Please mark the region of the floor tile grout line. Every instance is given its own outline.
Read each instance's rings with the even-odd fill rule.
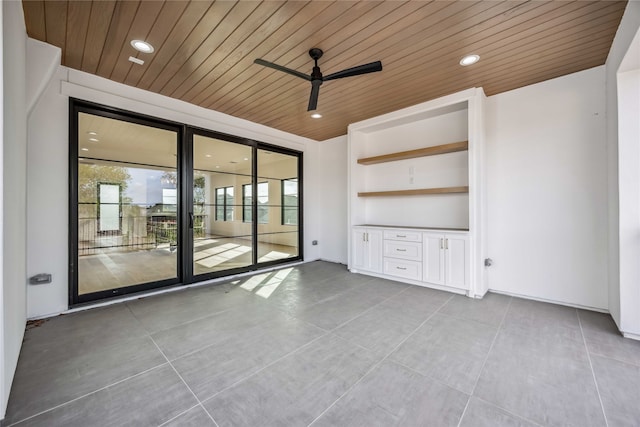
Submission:
[[[175,420],[184,415],[190,411],[198,407],[199,407],[203,406],[199,403],[195,405],[178,414],[168,420],[167,420],[158,426],[158,427],[162,427]]]
[[[329,330],[329,332],[333,332],[349,323],[354,320],[356,320],[375,308],[380,306],[392,298],[406,291],[407,287],[386,298],[366,309],[360,313]]]
[[[486,364],[493,349],[498,336],[500,332],[503,328],[505,321],[511,307],[513,297],[509,297],[509,301],[503,315],[500,323],[497,328],[488,351],[485,357],[481,367],[477,378],[472,388],[471,393],[469,398],[458,423],[458,427],[460,426],[468,408],[471,398],[475,392],[481,376],[486,366]]]
[[[458,388],[442,380],[423,373],[394,359],[389,358],[388,361],[402,367],[423,377],[436,382],[454,390],[469,396],[472,396],[469,392],[461,390]]]
[[[471,396],[474,398],[483,402],[488,405],[490,405],[516,418],[527,422],[536,426],[542,427],[546,427],[544,425],[532,420],[512,412],[512,411],[508,410],[488,401],[477,396]]]
[[[169,365],[180,379],[185,386],[193,396],[206,413],[214,423],[216,427],[218,427],[217,423],[213,417],[209,412],[202,404],[202,402],[180,374],[155,341],[151,338],[154,344],[162,355],[167,361]]]
[[[148,336],[162,332],[164,332],[174,328],[186,325],[197,321],[216,316],[221,315],[238,308],[242,308],[242,305],[232,307],[210,314],[202,316],[180,323],[171,326],[166,328],[155,331],[150,331],[144,326],[144,322],[137,316],[135,314],[127,302],[124,303],[129,309],[134,316],[140,323]]]
[[[313,339],[307,343],[297,348],[292,350],[279,358],[264,366],[258,370],[240,379],[218,391],[209,397],[202,400],[202,403],[208,402],[210,400],[214,398],[218,395],[232,388],[250,378],[256,375],[287,357],[301,350],[322,338],[329,335],[331,331],[328,331]]]
[[[479,320],[471,319],[463,317],[453,314],[446,313],[439,311],[438,312],[439,315],[444,316],[458,320],[468,322],[473,322],[478,324],[481,326],[490,327],[494,328],[495,327],[500,327],[500,322],[498,325],[485,322]]]
[[[445,305],[453,299],[453,295],[442,303],[440,307],[432,313],[410,333],[399,343],[394,347],[382,358],[369,369],[353,384],[330,405],[311,422],[307,427],[311,427],[318,420],[333,407],[345,396],[352,390],[365,378],[386,360],[402,345],[425,324]]]
[[[331,335],[353,345],[353,344],[332,332],[338,328],[358,317],[357,316],[340,324],[331,330],[327,330],[311,323],[305,322],[326,332],[305,344],[291,351],[254,372],[242,378],[205,399],[202,402],[206,402],[229,389],[246,380],[252,377],[289,356],[301,350],[324,337]],[[382,303],[406,290],[406,288],[397,293],[388,297],[364,311],[366,312],[370,310]],[[367,351],[372,352],[368,348]],[[294,315],[293,317],[297,319]]]
[[[609,425],[608,420],[602,399],[597,379],[593,365],[592,361],[591,356],[582,325],[582,320],[578,311],[578,319],[581,333],[586,354],[588,359],[591,372],[600,405],[605,422],[605,426],[608,427]]]
[[[325,298],[315,301],[311,304],[304,308],[307,309],[331,299],[358,288],[366,283],[372,279],[366,281],[359,285],[357,285],[353,288],[349,289],[345,289],[337,293]],[[314,283],[315,286],[321,284],[326,283],[334,279],[340,275],[345,273],[341,273],[326,279]],[[277,306],[273,306],[273,308],[283,313],[291,315],[291,313],[285,309]],[[254,295],[253,292],[249,292],[250,295]],[[231,290],[236,289],[236,284],[233,289],[232,287]],[[281,283],[285,283],[286,279],[281,282]]]
[[[150,368],[107,385],[93,391],[89,392],[65,402],[30,416],[22,419],[6,426],[6,427],[10,427],[24,422],[46,413],[50,412],[54,410],[67,405],[84,398],[92,395],[116,385],[139,376],[160,368],[168,364],[169,363],[165,362]]]
[[[202,347],[198,347],[197,349],[190,351],[172,359],[168,359],[170,363],[174,362],[185,357],[187,357],[212,347],[219,344],[214,343],[212,344],[208,344]],[[330,330],[323,328],[301,319],[296,318],[295,316],[289,313],[278,311],[279,314],[285,315],[290,317],[309,326],[319,329],[324,332],[330,332]],[[275,322],[275,318],[261,323],[256,324],[247,328],[246,331],[257,328],[265,326],[272,322]],[[151,338],[153,341],[153,337],[148,337]]]
[[[589,340],[583,330],[581,330],[582,336],[584,341],[586,345],[587,351],[590,355],[596,356],[607,359],[613,361],[636,367],[640,367],[640,363],[636,363],[629,360],[611,356],[612,355],[602,354],[604,353],[592,350],[589,347],[589,342],[594,341],[593,339]],[[580,326],[582,325],[581,318],[578,312],[578,319]],[[623,336],[619,334],[620,338],[627,339]]]
[[[327,297],[319,300],[303,308],[307,309],[326,302],[332,299],[338,298],[346,293],[357,290],[365,285],[369,282],[374,280],[376,277],[372,277],[361,284],[356,285],[352,288],[343,290],[337,293]],[[273,307],[287,314],[292,314],[286,310],[279,307]],[[334,277],[329,279],[318,282],[316,284],[328,282],[336,277]],[[403,293],[406,288],[397,293]],[[352,274],[359,274],[357,273],[349,273]],[[393,296],[397,295],[397,294],[393,295]]]
[[[590,355],[597,356],[601,358],[604,358],[608,360],[620,363],[634,367],[639,368],[640,368],[640,363],[635,363],[625,359],[625,360],[601,353],[596,351],[592,351],[588,349],[587,350]]]

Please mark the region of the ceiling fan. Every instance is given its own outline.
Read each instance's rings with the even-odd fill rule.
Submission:
[[[317,105],[320,85],[325,81],[348,77],[380,71],[382,70],[382,63],[378,61],[350,68],[324,76],[322,74],[318,65],[318,60],[323,56],[323,51],[318,48],[313,48],[309,50],[309,54],[315,63],[311,74],[309,75],[300,72],[283,66],[260,59],[255,59],[254,63],[275,69],[301,78],[310,81],[312,85],[310,98],[307,111],[311,111],[316,109]]]

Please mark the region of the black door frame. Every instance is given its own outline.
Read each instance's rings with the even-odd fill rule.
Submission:
[[[70,97],[69,106],[69,268],[69,291],[68,302],[70,308],[96,302],[144,292],[165,287],[182,286],[194,283],[262,269],[274,266],[303,260],[303,153],[298,151],[270,144],[192,126]],[[80,112],[176,132],[177,138],[177,175],[178,179],[177,194],[178,209],[176,213],[178,250],[177,257],[177,277],[170,279],[79,295],[77,262],[79,249],[78,244],[78,118]],[[193,138],[195,134],[245,145],[252,147],[252,220],[253,263],[249,266],[194,276],[193,271],[193,231],[191,219],[193,202]],[[257,263],[257,237],[258,233],[257,202],[257,153],[259,149],[294,156],[298,160],[299,197],[298,222],[298,256],[262,263]]]

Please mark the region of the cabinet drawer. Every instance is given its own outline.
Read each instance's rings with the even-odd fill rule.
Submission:
[[[422,233],[413,231],[397,230],[384,230],[384,239],[387,240],[405,241],[416,242],[422,242]]]
[[[384,256],[389,257],[398,258],[416,261],[422,261],[422,243],[418,242],[407,242],[388,240],[384,240]]]
[[[415,280],[421,280],[422,274],[422,263],[413,261],[408,261],[389,258],[384,258],[384,274]]]

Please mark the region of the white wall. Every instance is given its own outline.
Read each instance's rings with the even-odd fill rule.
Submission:
[[[486,171],[487,175],[488,255],[495,262],[488,272],[489,288],[506,293],[605,310],[608,306],[607,273],[607,193],[605,119],[605,70],[602,66],[497,95],[488,98],[487,115]]]
[[[28,138],[27,202],[29,207],[27,214],[27,272],[29,277],[41,273],[51,273],[53,281],[50,285],[29,285],[27,289],[28,313],[29,318],[62,311],[67,308],[68,300],[68,152],[68,100],[59,94],[60,79],[66,78],[66,71],[59,69],[34,106],[28,118],[29,133]],[[32,58],[27,60],[31,64]]]
[[[321,258],[325,260],[345,264],[349,263],[347,250],[348,242],[348,218],[347,185],[348,151],[347,135],[319,142],[319,163],[321,167],[321,182],[320,205],[322,210],[321,219],[321,230],[319,243]]]
[[[621,331],[626,334],[632,334],[640,339],[640,177],[640,63],[635,69],[618,74],[618,110],[619,183],[619,254],[620,260],[619,269],[620,317],[619,326]],[[640,30],[630,48],[640,50]]]
[[[0,181],[2,192],[2,212],[0,216],[2,227],[2,249],[0,253],[2,277],[2,320],[2,384],[0,384],[0,418],[4,417],[7,402],[21,346],[26,320],[26,219],[26,180],[27,144],[25,70],[26,35],[21,2],[4,2],[0,7],[2,11],[2,122],[2,177]]]
[[[68,299],[68,236],[68,219],[67,204],[68,184],[68,101],[70,96],[123,109],[261,141],[302,151],[304,158],[304,260],[312,260],[320,258],[319,247],[311,245],[311,241],[320,238],[319,213],[320,187],[317,142],[156,94],[120,84],[95,76],[78,71],[60,67],[36,104],[29,118],[29,199],[30,207],[28,219],[29,233],[27,241],[29,264],[29,273],[48,272],[53,274],[52,284],[28,287],[28,317],[37,317],[59,313],[67,309]]]
[[[637,184],[626,180],[627,188],[619,188],[619,181],[625,172],[619,169],[619,160],[626,163],[620,166],[623,170],[626,166],[629,173],[640,168],[640,160],[632,154],[637,149],[638,139],[628,145],[619,147],[618,140],[619,115],[618,110],[618,72],[624,57],[638,46],[632,47],[632,42],[640,27],[640,2],[629,1],[610,50],[606,64],[607,145],[608,179],[609,243],[609,311],[620,329],[624,331],[629,328],[622,317],[621,302],[632,305],[634,300],[636,305],[629,307],[632,313],[640,313],[638,299],[628,300],[621,292],[621,260],[631,258],[631,264],[626,264],[631,268],[638,264],[637,258],[633,259],[634,253],[639,253],[638,242],[631,239],[621,240],[621,234],[637,232],[637,218],[627,215],[626,220],[620,217],[628,209],[622,205],[628,204],[629,209],[638,209],[632,205],[638,202]],[[633,272],[627,274],[628,286],[638,290],[637,281],[633,280]],[[640,324],[632,328],[639,334]],[[632,84],[625,90],[633,90]],[[638,123],[637,115],[634,122]]]

